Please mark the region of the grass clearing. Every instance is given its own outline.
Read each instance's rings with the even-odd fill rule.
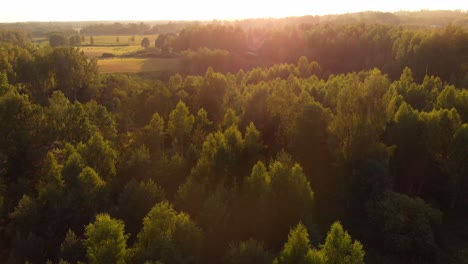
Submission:
[[[114,58],[110,59],[101,59],[97,61],[99,68],[100,73],[137,73],[142,72],[175,71],[179,70],[181,59],[179,58]]]
[[[87,56],[91,58],[96,58],[101,57],[103,53],[111,53],[117,56],[119,56],[130,52],[134,52],[143,49],[139,46],[87,46],[85,47],[79,47],[85,54]]]
[[[148,38],[150,42],[150,46],[154,46],[154,43],[158,36],[158,34],[154,34],[152,35],[99,35],[93,36],[93,41],[94,41],[93,45],[101,46],[112,45],[121,45],[136,46],[141,47],[141,42],[144,38]],[[32,41],[38,45],[45,46],[49,44],[48,37],[41,37],[39,38],[33,38]],[[90,35],[82,35],[84,38],[84,42],[83,39],[81,45],[91,45]],[[131,40],[134,36],[134,41]],[[118,37],[118,42],[116,41]]]
[[[151,45],[154,45],[154,41],[156,40],[158,35],[156,33],[155,35],[100,35],[93,36],[94,45],[116,45],[121,44],[119,45],[126,44],[132,46],[140,46],[143,38],[148,38],[150,41]],[[90,45],[90,36],[88,36],[84,35],[84,42],[81,43],[84,45]],[[134,36],[135,40],[133,42],[132,39],[133,36]],[[117,43],[117,39],[118,37],[118,41]]]

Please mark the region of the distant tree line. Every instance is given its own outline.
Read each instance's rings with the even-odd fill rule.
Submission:
[[[425,75],[436,75],[452,83],[462,86],[468,86],[468,77],[466,73],[466,63],[468,59],[466,51],[468,44],[468,31],[458,26],[451,25],[441,28],[432,28],[414,29],[409,27],[389,26],[377,24],[363,24],[337,25],[333,24],[303,25],[299,28],[293,27],[286,27],[280,30],[272,30],[256,28],[246,31],[239,27],[210,24],[209,25],[189,27],[167,39],[164,34],[158,37],[165,38],[161,45],[167,49],[171,48],[176,52],[181,52],[189,49],[195,51],[202,48],[226,50],[232,56],[223,67],[218,69],[224,72],[236,72],[241,69],[249,69],[256,66],[267,66],[280,63],[295,63],[303,54],[310,60],[317,61],[327,75],[343,73],[376,67],[380,68],[393,79],[398,78],[400,72],[407,66],[412,67],[416,80],[422,81]],[[203,68],[196,74],[200,74],[207,69]]]

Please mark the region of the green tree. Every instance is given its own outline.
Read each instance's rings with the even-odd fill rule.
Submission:
[[[453,108],[450,110],[446,109],[434,110],[430,112],[421,112],[420,117],[423,123],[423,130],[422,137],[427,151],[435,161],[442,162],[446,161],[454,134],[461,124],[460,116],[456,110]]]
[[[239,243],[230,245],[229,248],[224,257],[224,262],[231,264],[259,264],[263,263],[266,264],[272,262],[272,258],[271,254],[264,246],[263,242],[258,241],[251,239],[248,240],[239,242]]]
[[[272,200],[270,205],[273,210],[275,220],[273,220],[275,228],[278,232],[278,238],[286,233],[287,233],[288,228],[296,222],[304,220],[311,215],[314,204],[314,193],[309,182],[306,177],[300,165],[296,163],[292,165],[290,165],[284,162],[277,161],[269,165],[269,171],[271,179],[271,194]]]
[[[68,38],[68,42],[70,46],[80,46],[82,39],[79,35],[75,34],[76,35],[73,35]]]
[[[164,120],[157,112],[153,114],[150,123],[141,129],[141,141],[148,147],[153,158],[158,157],[162,153],[164,142],[165,137]]]
[[[54,141],[58,141],[62,140],[71,143],[76,143],[88,140],[91,135],[93,128],[82,104],[78,102],[72,103],[65,96],[61,91],[55,91],[49,99],[49,107],[45,108],[45,113],[47,122],[46,124],[49,140]]]
[[[97,103],[97,102],[93,100],[83,105],[87,116],[91,125],[93,126],[91,129],[93,133],[100,132],[104,138],[111,141],[115,139],[117,135],[117,126],[115,116],[102,105]]]
[[[132,180],[126,184],[122,192],[120,193],[117,206],[118,208],[118,215],[125,221],[127,230],[135,237],[139,230],[141,230],[143,219],[155,204],[165,200],[165,193],[163,189],[151,180],[144,182],[139,182]]]
[[[13,211],[9,216],[12,221],[13,225],[17,231],[24,235],[26,235],[30,232],[31,228],[38,224],[39,218],[40,220],[39,206],[36,201],[27,195],[23,195],[21,199],[19,200],[18,204]]]
[[[82,157],[86,160],[86,163],[96,171],[100,177],[107,181],[113,177],[116,173],[117,151],[113,149],[110,142],[104,139],[100,133],[96,133],[84,144],[80,143],[77,148]]]
[[[86,226],[85,231],[85,239],[86,253],[89,263],[125,263],[125,258],[127,254],[126,241],[128,236],[124,234],[124,225],[122,221],[111,218],[108,214],[98,214],[94,222]]]
[[[96,98],[99,92],[99,75],[96,60],[90,59],[81,51],[77,48],[69,47],[59,47],[52,50],[50,54],[47,55],[50,68],[50,74],[53,74],[54,78],[54,90],[61,90],[69,100],[73,101],[77,100],[83,102]]]
[[[360,81],[357,75],[351,75],[348,77],[347,84],[340,92],[337,100],[337,112],[335,117],[330,124],[330,130],[332,134],[337,140],[335,143],[338,157],[348,164],[352,164],[357,161],[365,159],[374,153],[379,147],[379,140],[381,135],[385,129],[387,121],[387,115],[386,111],[388,102],[385,97],[389,86],[388,78],[375,68],[374,70],[370,71],[363,82]]]
[[[288,236],[288,239],[279,255],[274,261],[275,264],[300,263],[306,264],[323,263],[320,253],[312,249],[310,244],[309,235],[305,226],[300,222],[295,228],[291,230]]]
[[[303,56],[301,56],[298,61],[298,64],[297,69],[301,78],[306,78],[310,76],[312,72],[307,57]]]
[[[42,109],[36,105],[30,102],[29,98],[25,95],[23,95],[14,90],[11,90],[4,94],[0,94],[0,123],[2,124],[0,127],[0,159],[4,160],[3,168],[6,169],[7,177],[17,178],[21,175],[23,170],[29,168],[31,164],[27,164],[26,161],[30,152],[29,150],[34,143],[35,135],[40,132],[42,120]]]
[[[49,43],[51,47],[53,47],[64,46],[68,44],[68,41],[65,35],[61,33],[53,33],[49,35]]]
[[[173,141],[173,145],[177,150],[180,154],[184,153],[184,147],[187,143],[187,141],[192,130],[195,119],[193,115],[190,112],[187,106],[180,100],[175,109],[170,113],[168,123],[167,132]]]
[[[419,113],[406,103],[402,103],[398,109],[393,119],[393,124],[389,130],[392,144],[395,144],[396,148],[393,158],[395,172],[395,184],[398,189],[410,194],[418,194],[421,190],[421,186],[428,179],[421,177],[427,175],[422,173],[422,175],[414,173],[414,167],[420,167],[424,168],[427,163],[427,155],[425,150],[424,143],[421,139],[421,134],[423,134],[423,124],[419,116]]]
[[[253,166],[252,170],[251,175],[247,177],[245,182],[247,187],[247,192],[254,196],[259,196],[264,195],[268,192],[271,187],[271,179],[266,168],[266,167],[263,162],[259,161]]]
[[[225,96],[228,84],[226,78],[222,73],[216,72],[210,67],[206,71],[203,81],[203,86],[204,88],[200,90],[199,99],[199,103],[200,107],[206,110],[208,114],[209,119],[215,122],[218,122],[222,120],[224,112],[223,105],[224,96]]]
[[[208,115],[206,111],[202,107],[197,113],[195,117],[194,128],[193,128],[191,140],[192,144],[196,157],[197,158],[199,157],[203,143],[207,135],[207,134],[211,132],[213,127],[213,122],[212,122],[208,119]]]
[[[467,205],[466,192],[463,190],[466,190],[468,182],[468,168],[467,164],[468,156],[468,124],[463,124],[454,134],[450,153],[448,165],[450,173],[449,187],[450,207],[454,208],[458,206],[462,207]]]
[[[145,37],[145,38],[142,39],[141,44],[142,47],[147,48],[150,46],[150,42],[149,39]]]
[[[228,128],[234,125],[237,126],[239,125],[240,118],[238,117],[233,109],[229,108],[230,109],[227,109],[224,115],[223,126],[226,128]]]
[[[299,165],[289,161],[283,160],[270,163],[268,171],[262,162],[258,162],[253,168],[251,174],[244,180],[244,187],[245,203],[242,212],[246,212],[245,217],[248,233],[255,234],[256,237],[275,245],[279,245],[281,240],[289,231],[291,225],[300,221],[305,221],[311,218],[314,205],[314,194],[308,181]]]
[[[435,232],[440,223],[442,214],[439,210],[433,208],[418,197],[412,198],[405,195],[393,192],[386,192],[381,199],[369,203],[368,208],[368,213],[370,220],[369,228],[371,228],[374,242],[382,246],[386,252],[393,253],[402,254],[406,256],[410,259],[418,259],[420,258],[429,259],[437,253],[438,247],[436,241]]]
[[[333,158],[328,146],[328,140],[330,136],[328,131],[328,127],[333,118],[331,111],[324,108],[319,102],[312,102],[304,107],[294,123],[294,126],[291,130],[289,137],[289,143],[288,148],[295,159],[304,166],[304,170],[311,182],[316,187],[315,189],[318,196],[327,193],[328,190],[333,193],[333,183],[329,170]],[[324,173],[330,175],[329,177],[323,177]],[[322,199],[316,199],[319,201]]]
[[[143,220],[143,227],[138,236],[138,240],[135,246],[135,258],[138,263],[143,263],[147,261],[160,261],[164,263],[179,263],[196,262],[199,256],[202,240],[202,232],[190,218],[184,213],[177,213],[168,202],[162,202],[155,205]]]
[[[362,264],[364,263],[364,253],[362,244],[358,241],[353,242],[350,236],[343,228],[339,222],[335,222],[331,227],[326,239],[325,243],[322,247],[321,252],[326,263],[339,264],[343,263]]]
[[[75,263],[79,261],[83,261],[86,253],[86,250],[83,243],[82,239],[77,236],[76,235],[73,231],[69,229],[67,233],[65,238],[60,247],[60,258],[63,260],[68,261],[72,263]]]

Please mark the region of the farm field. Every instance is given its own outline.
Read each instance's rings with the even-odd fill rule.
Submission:
[[[151,44],[154,45],[154,42],[157,38],[157,33],[152,35],[97,35],[93,36],[93,42],[92,46],[97,46],[95,47],[104,46],[121,46],[119,47],[131,46],[140,47],[141,42],[144,38],[148,38]],[[49,45],[47,37],[41,37],[39,38],[33,38],[32,41],[41,47]],[[91,36],[83,35],[84,39],[81,43],[81,45],[91,45]]]
[[[157,34],[153,35],[99,35],[93,36],[93,41],[94,41],[93,45],[120,45],[139,46],[143,38],[148,38],[151,44],[154,44],[154,42],[157,38]],[[84,41],[82,41],[82,45],[89,45],[91,44],[90,40],[90,36],[84,36]],[[134,42],[132,39],[134,36]]]
[[[98,59],[99,71],[102,73],[129,73],[178,70],[180,59],[169,58],[117,58],[105,59],[101,58],[104,53],[109,53],[118,56],[137,51],[141,49],[140,43],[144,38],[148,38],[152,46],[158,35],[101,35],[93,36],[93,45],[91,45],[91,36],[84,36],[84,42],[82,38],[81,46],[77,46],[87,57]],[[49,46],[48,38],[34,38],[33,42],[40,47]]]
[[[128,73],[149,72],[166,71],[170,71],[177,70],[180,65],[180,58],[113,58],[111,59],[101,59],[97,61],[99,68],[99,72],[104,73]]]
[[[96,58],[101,57],[103,53],[111,53],[117,56],[119,56],[130,52],[134,52],[141,49],[141,47],[136,45],[131,45],[133,46],[85,46],[79,47],[85,54],[86,55],[91,58]]]

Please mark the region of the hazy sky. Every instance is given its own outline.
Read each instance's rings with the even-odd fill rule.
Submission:
[[[235,19],[257,17],[278,17],[291,16],[333,14],[370,10],[379,11],[415,10],[428,9],[432,10],[436,9],[453,10],[457,9],[468,10],[468,0],[373,0],[369,1],[357,0],[311,0],[307,1],[301,0],[262,1],[248,0],[167,0],[163,1],[157,0],[150,1],[136,0],[116,0],[112,1],[94,0],[79,0],[75,1],[63,0],[2,0],[0,6],[0,22],[35,21],[72,21],[95,20],[201,20],[224,19]]]

